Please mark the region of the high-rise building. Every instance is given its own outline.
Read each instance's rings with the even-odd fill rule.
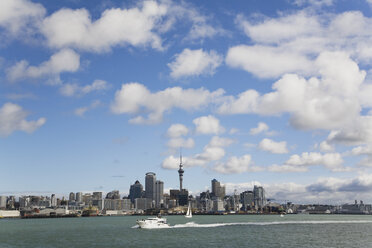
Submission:
[[[75,197],[76,202],[82,202],[83,199],[82,198],[83,195],[82,192],[77,192],[76,195],[76,199]]]
[[[215,197],[219,197],[217,198],[223,199],[225,196],[225,186],[221,186],[220,182],[215,179],[214,178],[211,182],[212,186],[212,198],[213,196]]]
[[[148,172],[147,174],[146,172],[145,183],[145,198],[149,199],[151,201],[155,200],[155,190],[156,174],[152,172]]]
[[[75,194],[72,192],[70,192],[69,197],[69,201],[71,202],[75,201]]]
[[[265,191],[263,187],[262,186],[258,186],[254,185],[253,193],[254,195],[254,204],[256,209],[258,209],[263,208],[266,204]]]
[[[130,186],[129,197],[129,198],[133,204],[135,200],[137,198],[141,198],[143,193],[143,187],[141,183],[137,180],[134,184]]]
[[[240,198],[242,205],[242,210],[245,211],[249,210],[253,208],[255,204],[254,199],[254,195],[253,191],[245,191],[240,194]]]
[[[107,192],[106,199],[120,199],[120,194],[118,190],[114,190],[112,191],[108,193]]]
[[[155,206],[156,208],[160,208],[162,203],[164,203],[163,199],[164,189],[164,182],[159,180],[158,179],[155,183]]]
[[[101,192],[93,192],[92,199],[95,200],[101,200],[103,197],[103,193]]]
[[[0,209],[6,209],[7,201],[7,196],[0,196]]]
[[[50,203],[51,207],[56,207],[57,205],[57,199],[54,193],[53,195],[52,193]]]

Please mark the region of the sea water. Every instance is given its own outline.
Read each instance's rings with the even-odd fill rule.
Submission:
[[[286,215],[282,218],[278,215],[238,215],[212,216],[195,216],[191,219],[187,219],[182,216],[166,216],[170,227],[159,229],[140,229],[135,225],[136,220],[144,217],[138,216],[72,218],[50,219],[0,219],[0,248],[21,247],[287,247],[372,247],[372,216],[356,215]]]

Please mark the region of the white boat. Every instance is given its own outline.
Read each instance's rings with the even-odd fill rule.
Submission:
[[[190,204],[189,204],[186,215],[184,216],[187,218],[192,218],[192,211],[190,207]]]
[[[168,224],[166,219],[161,217],[150,217],[150,218],[139,220],[136,221],[137,224],[139,228],[149,229],[160,228],[165,228],[169,227],[169,224]]]

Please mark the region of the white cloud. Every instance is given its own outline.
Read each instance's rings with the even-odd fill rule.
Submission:
[[[360,155],[372,155],[372,146],[360,146],[356,147],[351,150],[351,154],[355,156]]]
[[[284,141],[280,142],[276,142],[270,139],[265,138],[260,142],[258,146],[260,150],[267,151],[271,153],[278,154],[284,154],[289,152],[287,148],[287,143]]]
[[[286,73],[301,73],[309,76],[313,69],[311,62],[304,56],[297,53],[284,51],[278,48],[258,45],[251,46],[243,45],[233,47],[229,48],[226,58],[226,64],[234,68],[240,68],[262,78],[267,78],[278,77]]]
[[[286,74],[272,86],[273,90],[272,92],[261,95],[255,90],[248,90],[238,95],[238,97],[227,97],[225,101],[219,106],[218,112],[222,114],[232,114],[255,113],[265,115],[277,115],[285,112],[290,113],[290,123],[295,127],[299,129],[332,129],[346,126],[359,117],[361,107],[357,98],[366,73],[360,70],[357,64],[344,53],[340,52],[324,52],[318,56],[315,62],[315,66],[319,71],[321,78],[313,77],[307,80],[305,78],[292,74]]]
[[[182,124],[173,124],[168,128],[167,132],[167,136],[171,138],[176,138],[187,135],[189,131],[187,127]]]
[[[37,24],[40,23],[46,12],[45,8],[40,4],[36,3],[26,0],[2,0],[0,3],[0,26],[6,29],[12,36],[21,35],[27,33],[32,29],[34,29]]]
[[[13,103],[8,102],[3,105],[0,109],[0,136],[7,136],[11,134],[16,131],[23,131],[28,133],[32,133],[46,123],[46,118],[40,118],[35,121],[27,121],[26,118],[29,114],[18,105]]]
[[[162,49],[162,41],[158,34],[155,32],[161,19],[167,12],[167,6],[163,4],[152,1],[145,1],[140,6],[127,9],[114,8],[105,10],[99,19],[93,21],[89,13],[86,9],[61,9],[44,19],[43,24],[41,29],[47,40],[48,46],[56,48],[73,47],[79,49],[97,52],[101,52],[110,51],[113,46],[125,46],[129,45],[136,46],[150,46],[156,49]]]
[[[309,152],[305,152],[300,155],[295,154],[290,157],[285,163],[285,165],[294,166],[307,166],[322,165],[329,169],[333,171],[337,171],[348,170],[342,166],[342,165],[344,161],[343,160],[341,154],[337,153],[329,153],[323,154],[314,152],[308,153]]]
[[[204,51],[201,49],[195,50],[191,50],[187,48],[180,53],[176,55],[174,61],[168,64],[168,66],[171,70],[170,77],[176,78],[192,76],[209,75],[213,75],[217,67],[221,65],[223,59],[221,55],[216,52],[212,50],[210,52]]]
[[[195,89],[183,89],[179,87],[168,88],[162,91],[151,93],[144,85],[137,83],[129,83],[127,84],[123,84],[120,90],[115,93],[115,99],[111,106],[111,111],[116,114],[133,114],[135,115],[141,112],[145,112],[149,113],[146,119],[142,115],[137,115],[129,121],[134,124],[152,124],[161,122],[164,112],[172,110],[174,108],[179,108],[185,110],[196,110],[207,106],[225,93],[222,89],[211,92],[203,88]]]
[[[336,130],[331,131],[327,139],[327,142],[332,143],[339,143],[347,145],[359,145],[368,143],[372,143],[372,116],[361,116],[354,119],[353,123]]]
[[[170,148],[175,148],[173,149],[182,148],[193,148],[195,144],[194,140],[192,138],[188,138],[186,139],[178,137],[179,138],[172,138],[168,141],[167,146]]]
[[[322,152],[333,152],[335,150],[334,146],[333,146],[326,141],[322,141],[319,145],[319,150]]]
[[[83,86],[79,86],[78,84],[72,84],[68,83],[63,85],[60,89],[60,93],[65,96],[71,97],[74,96],[82,96],[94,91],[103,91],[108,89],[109,85],[106,81],[102,80],[95,80],[92,84]]]
[[[87,111],[88,111],[92,110],[96,108],[102,104],[99,100],[95,100],[97,101],[93,101],[89,106],[82,107],[75,109],[74,114],[80,117],[83,117]]]
[[[265,132],[269,130],[269,126],[267,124],[263,122],[259,122],[257,127],[255,128],[250,129],[250,134],[252,135],[256,135],[260,133]]]
[[[47,76],[52,76],[59,78],[59,74],[65,72],[74,72],[78,70],[80,66],[80,57],[77,53],[70,49],[64,49],[52,55],[49,60],[42,63],[38,66],[30,66],[28,62],[25,60],[20,61],[13,66],[7,69],[7,76],[10,81],[14,81],[29,78],[39,78]]]
[[[183,163],[185,167],[204,166],[211,162],[221,160],[225,155],[225,151],[223,147],[230,146],[234,141],[228,138],[222,138],[217,136],[213,136],[207,145],[203,148],[203,152],[196,154],[193,156],[183,156]],[[171,155],[165,159],[162,163],[162,167],[166,169],[177,169],[178,167],[177,163],[174,163],[179,159]]]
[[[224,132],[225,131],[224,127],[221,126],[219,120],[213,116],[211,115],[207,115],[209,116],[204,116],[194,119],[193,122],[195,124],[196,128],[195,130],[197,134],[219,134]]]
[[[250,155],[244,155],[241,157],[237,157],[233,156],[229,158],[226,162],[222,163],[217,163],[217,164],[213,166],[213,171],[214,170],[219,173],[226,174],[230,174],[241,173],[251,171],[258,171],[262,170],[260,167],[252,166],[252,160]]]

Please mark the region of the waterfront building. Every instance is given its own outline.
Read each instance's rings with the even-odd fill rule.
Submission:
[[[151,208],[152,206],[152,201],[147,198],[136,198],[135,201],[135,211],[143,211]]]
[[[224,212],[225,210],[224,205],[224,201],[219,198],[217,198],[213,200],[213,212],[215,213],[220,212]]]
[[[264,188],[262,186],[258,186],[254,185],[253,194],[254,192],[254,203],[256,210],[261,209],[266,205],[266,201],[265,192]]]
[[[240,194],[240,200],[242,204],[242,210],[245,211],[251,210],[254,206],[255,204],[254,199],[254,195],[253,191],[245,191]]]
[[[51,200],[50,203],[51,207],[56,207],[57,205],[57,199],[55,195],[56,194],[52,194],[51,196]]]
[[[130,186],[129,197],[129,198],[134,205],[135,198],[141,198],[143,194],[143,187],[141,183],[137,180],[134,184]]]
[[[219,181],[218,181],[215,179],[214,178],[211,182],[212,190],[212,197],[217,197],[221,199],[224,199],[225,195],[225,186],[222,186]]]
[[[75,201],[75,193],[71,192],[70,191],[69,198],[69,202],[71,202]]]
[[[103,193],[101,192],[93,192],[92,198],[94,199],[92,200],[101,200],[103,197]]]
[[[5,210],[7,205],[7,196],[0,196],[0,208],[1,210]]]
[[[156,174],[152,172],[147,172],[145,178],[145,198],[149,199],[151,201],[155,200],[155,188],[156,178]]]
[[[118,190],[114,190],[112,191],[108,193],[107,192],[106,199],[120,199],[120,194]]]
[[[83,197],[82,199],[83,193],[81,192],[77,192],[76,195],[76,199],[75,197],[76,202],[83,202]]]
[[[164,204],[164,200],[163,196],[164,192],[164,182],[159,180],[158,179],[155,183],[155,207],[157,208],[161,208],[161,204],[162,205]]]

